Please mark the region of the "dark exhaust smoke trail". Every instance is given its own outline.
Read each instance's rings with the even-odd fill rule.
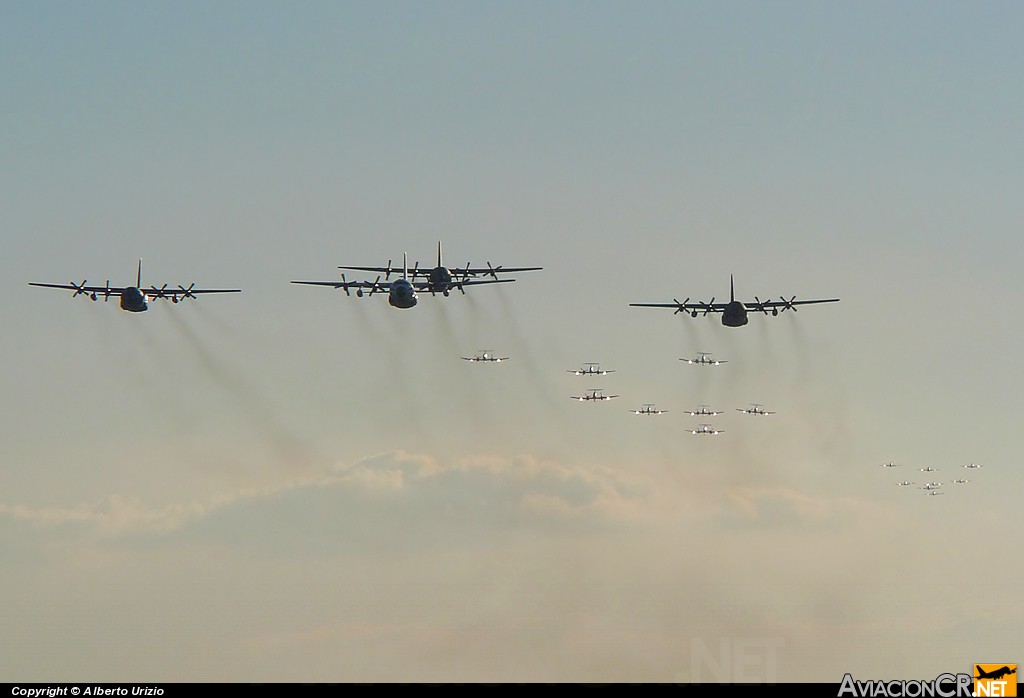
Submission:
[[[268,402],[258,390],[234,373],[230,365],[220,360],[204,344],[203,340],[175,313],[167,313],[171,324],[187,342],[205,373],[219,385],[234,401],[234,406],[256,432],[265,439],[281,464],[289,467],[310,464],[317,460],[297,435],[293,434],[273,411]]]

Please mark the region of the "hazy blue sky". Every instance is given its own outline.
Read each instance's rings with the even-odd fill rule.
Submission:
[[[0,6],[0,209],[4,386],[0,483],[0,676],[16,681],[826,681],[930,677],[983,662],[1020,662],[1020,420],[1024,412],[1020,294],[1024,97],[1024,8],[1018,3],[875,2],[157,3],[3,2]],[[425,297],[413,311],[288,281],[337,278],[337,265],[432,259],[440,239],[447,264],[543,265],[543,271],[446,299]],[[26,282],[132,283],[140,256],[144,283],[240,287],[244,293],[130,313]],[[735,328],[628,303],[728,297],[730,273],[739,297],[839,297],[843,300]],[[973,481],[934,498],[894,484],[927,465]],[[718,438],[689,435],[700,419],[681,414],[703,402],[724,410]],[[457,358],[486,347],[513,357],[507,364],[470,364]],[[583,405],[568,397],[595,386],[622,398]],[[591,360],[617,372],[597,380],[565,371]],[[714,368],[679,363],[701,350],[730,362]],[[734,411],[755,401],[779,414],[758,419]],[[671,412],[656,418],[628,414],[646,401]]]

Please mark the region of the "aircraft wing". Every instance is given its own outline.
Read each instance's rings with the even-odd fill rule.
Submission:
[[[481,280],[469,279],[464,281],[453,278],[450,283],[451,289],[457,289],[464,286],[514,282],[516,279],[491,279]],[[427,292],[431,291],[429,282],[423,281],[416,281],[412,283],[418,292]]]
[[[361,293],[364,289],[372,293],[377,292],[385,293],[390,292],[391,282],[350,281],[344,280],[338,281],[292,281],[293,284],[322,286],[345,290],[347,294],[351,288]]]
[[[760,311],[764,312],[791,309],[795,310],[794,306],[812,304],[840,302],[838,298],[830,299],[822,299],[796,300],[795,297],[788,300],[784,298],[778,301],[762,301],[758,300],[742,302],[748,311]]]
[[[356,266],[339,266],[338,268],[344,270],[350,270],[385,274],[389,277],[393,274],[400,278],[403,272],[403,268],[394,266],[386,267]],[[433,268],[421,268],[417,265],[405,270],[409,279],[415,279],[419,277],[428,277]]]
[[[97,293],[98,294],[104,294],[109,291],[110,295],[120,295],[125,289],[125,287],[87,286],[83,281],[83,285],[69,284],[57,284],[34,282],[28,282],[29,285],[40,287],[53,288],[76,291],[76,295],[80,293],[85,294]]]
[[[495,276],[499,273],[516,273],[542,270],[542,267],[505,267],[500,265],[495,267],[490,266],[486,267],[472,267],[450,268],[453,277],[478,276]]]
[[[723,303],[692,303],[688,302],[656,303],[630,303],[631,307],[671,308],[676,310],[676,312],[690,312],[717,313],[724,312],[727,304]]]
[[[242,291],[239,289],[197,289],[192,286],[187,287],[179,286],[173,289],[168,288],[166,284],[160,288],[152,286],[143,291],[151,298],[168,298],[175,299],[192,297],[201,294],[228,293],[236,293]]]
[[[495,276],[499,273],[513,273],[542,270],[542,267],[509,267],[497,266],[495,267],[467,267],[450,269],[453,279],[453,283],[460,278],[480,276]],[[338,269],[387,274],[401,274],[403,270],[399,267],[343,266],[339,266]],[[417,264],[407,270],[408,276],[414,279],[420,277],[427,277],[433,271],[433,267],[421,267]]]

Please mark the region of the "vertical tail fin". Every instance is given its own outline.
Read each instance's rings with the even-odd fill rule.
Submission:
[[[142,260],[140,257],[138,263],[137,278],[137,282],[136,287],[139,288],[141,287],[141,264]]]
[[[437,267],[442,267],[442,260],[441,243],[439,240],[438,244]]]
[[[730,274],[730,302],[735,302],[733,276],[734,275]]]
[[[403,252],[403,280],[407,280],[408,276],[407,275],[408,271],[407,262],[407,253]]]

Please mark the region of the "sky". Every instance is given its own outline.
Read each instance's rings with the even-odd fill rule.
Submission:
[[[0,448],[0,676],[11,681],[830,682],[843,679],[924,679],[1021,658],[1019,421],[1024,409],[1023,333],[1015,312],[1022,261],[1023,7],[1016,3],[860,2],[176,3],[0,3],[0,275],[4,279]],[[430,298],[407,310],[289,281],[338,279],[338,265],[431,264],[440,241],[446,265],[543,266],[508,283]],[[131,285],[141,257],[143,284],[243,289],[136,314],[27,282]],[[744,328],[629,303],[727,299],[732,274],[738,298],[841,298],[840,302],[751,320]],[[718,437],[690,435],[701,419],[682,413],[705,403],[721,411]],[[511,357],[500,365],[461,361],[483,348]],[[591,387],[622,397],[597,404],[570,400]],[[729,363],[708,368],[679,362],[704,350]],[[616,372],[597,379],[568,373],[586,361]],[[928,476],[945,482],[942,497],[916,489]],[[629,413],[645,402],[669,412],[652,418]],[[737,412],[754,402],[777,414],[762,418]]]

